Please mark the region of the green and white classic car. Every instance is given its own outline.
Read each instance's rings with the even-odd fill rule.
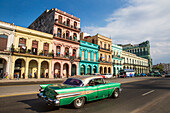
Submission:
[[[52,105],[59,106],[71,104],[76,108],[81,108],[84,104],[85,102],[90,101],[101,99],[109,97],[118,98],[121,90],[120,86],[122,85],[119,83],[106,83],[103,78],[104,77],[98,76],[76,76],[74,77],[68,78],[64,83],[60,84],[44,84],[40,85],[40,92],[41,93],[37,94],[39,98],[41,98],[47,102],[49,104],[47,105]]]

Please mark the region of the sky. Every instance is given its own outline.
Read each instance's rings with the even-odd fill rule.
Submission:
[[[112,38],[114,44],[129,44],[127,43],[137,44],[149,40],[151,49],[151,57],[153,61],[153,64],[164,63],[170,63],[170,4],[170,0],[0,0],[0,10],[1,12],[0,21],[4,21],[6,22],[13,23],[16,25],[24,27],[28,27],[37,17],[43,13],[46,9],[57,8],[68,13],[80,18],[82,31],[87,33],[91,35],[94,35],[98,33],[105,36]]]

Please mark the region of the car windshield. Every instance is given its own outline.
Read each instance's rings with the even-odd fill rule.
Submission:
[[[73,78],[69,78],[62,84],[66,84],[74,86],[83,86],[83,82],[81,80]]]

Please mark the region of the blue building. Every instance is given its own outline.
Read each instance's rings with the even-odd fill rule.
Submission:
[[[85,41],[80,40],[80,53],[79,51],[80,55],[79,70],[79,74],[82,75],[90,75],[94,73],[99,73],[99,67],[98,56],[99,52],[98,50],[99,46],[95,44],[90,43]]]
[[[122,53],[122,47],[115,44],[112,44],[112,55],[113,69],[113,74],[116,75],[118,74],[121,69],[123,69],[123,67],[122,60],[123,62]]]

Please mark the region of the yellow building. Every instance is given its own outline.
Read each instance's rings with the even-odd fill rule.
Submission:
[[[53,39],[53,35],[30,29],[17,26],[16,25],[15,35],[12,50],[12,59],[11,65],[10,78],[13,79],[17,77],[19,75],[20,78],[26,78],[24,79],[33,78],[53,78],[53,76],[51,74],[51,66],[53,53],[52,51]]]
[[[112,46],[111,48],[112,44],[112,39],[109,38],[99,34],[94,35],[96,36],[88,37],[86,39],[86,37],[83,39],[91,43],[93,43],[99,45],[99,63],[100,61],[99,66],[99,71],[101,74],[106,73],[112,73]]]

